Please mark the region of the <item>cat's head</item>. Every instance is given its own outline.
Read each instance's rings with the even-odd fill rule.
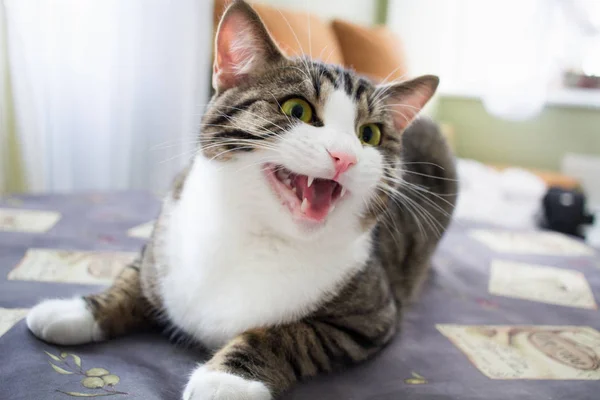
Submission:
[[[204,117],[200,137],[202,155],[221,164],[228,171],[237,195],[252,203],[252,212],[269,220],[275,228],[296,236],[317,232],[326,227],[367,229],[385,208],[390,193],[396,190],[401,181],[401,134],[434,93],[438,83],[437,76],[424,76],[407,82],[378,85],[343,68],[304,58],[287,58],[278,48],[255,11],[243,1],[235,1],[222,16],[216,37],[213,85],[216,92]]]

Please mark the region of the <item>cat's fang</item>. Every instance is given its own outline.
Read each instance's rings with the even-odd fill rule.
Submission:
[[[304,198],[301,204],[301,206],[300,208],[303,213],[305,213],[308,208],[309,208],[310,204],[307,198]]]
[[[270,183],[279,199],[290,211],[295,219],[301,221],[309,221],[321,223],[325,221],[328,215],[333,211],[334,203],[340,199],[343,188],[338,182],[330,179],[322,178],[296,173],[280,165],[267,164],[264,170]]]
[[[346,191],[347,191],[345,187],[342,187],[340,195],[340,197],[343,197],[345,195]]]

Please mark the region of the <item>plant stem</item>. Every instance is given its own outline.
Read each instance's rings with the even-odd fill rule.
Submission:
[[[114,390],[114,388],[111,390],[104,388],[102,388],[104,391],[115,394],[119,394],[128,395],[128,393],[124,392],[122,392]]]

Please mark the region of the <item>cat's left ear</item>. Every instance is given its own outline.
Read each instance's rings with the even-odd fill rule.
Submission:
[[[253,74],[258,72],[268,65],[279,61],[285,57],[271,37],[259,16],[245,1],[238,0],[233,2],[224,13],[219,24],[215,41],[215,56],[213,74],[213,86],[218,93],[239,84]]]
[[[398,132],[405,130],[431,98],[434,94],[439,84],[439,77],[431,75],[425,75],[409,81],[379,86],[375,92],[374,97],[381,96],[386,104],[386,108],[391,112],[395,126]]]

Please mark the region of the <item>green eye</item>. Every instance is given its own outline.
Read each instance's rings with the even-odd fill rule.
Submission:
[[[359,128],[359,138],[362,143],[367,145],[374,146],[378,146],[381,141],[381,132],[379,126],[376,124],[371,123],[363,125]]]
[[[310,105],[304,100],[299,98],[293,98],[284,102],[281,107],[282,111],[285,115],[299,119],[306,123],[310,123],[312,120],[312,109]]]

